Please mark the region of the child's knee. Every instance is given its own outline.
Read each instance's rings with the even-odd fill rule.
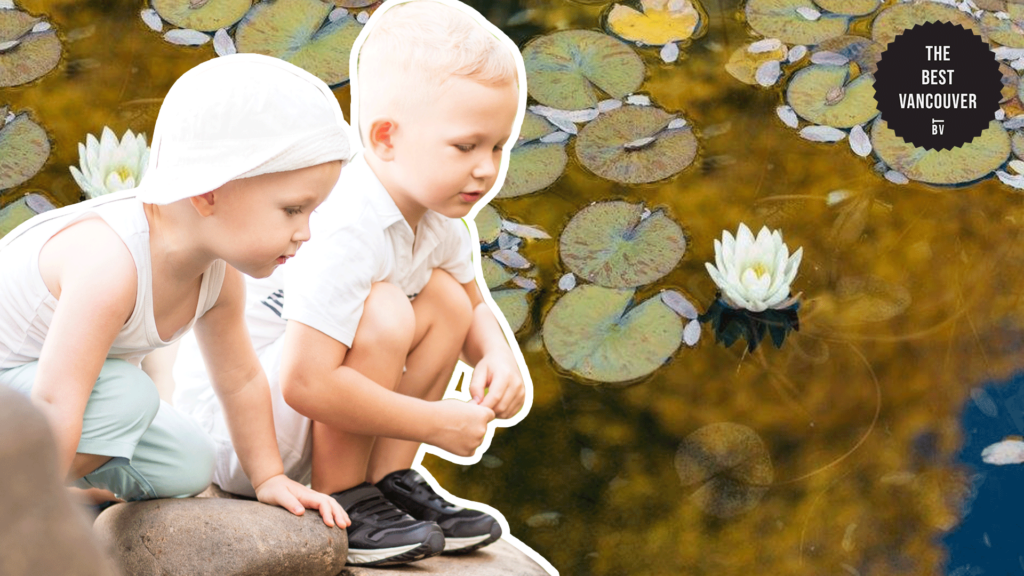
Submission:
[[[215,449],[211,438],[197,426],[193,425],[177,429],[175,437],[177,443],[175,454],[170,457],[177,462],[171,468],[175,471],[172,478],[163,479],[157,490],[162,497],[190,496],[200,493],[210,485],[213,476],[215,463]]]
[[[415,318],[412,306],[404,292],[393,284],[385,282],[374,283],[366,301],[353,346],[370,345],[377,349],[392,349],[403,354],[407,353],[412,343],[415,330]]]
[[[460,331],[468,331],[473,319],[473,305],[464,287],[447,272],[440,269],[434,269],[430,282],[435,283],[444,317],[449,326]]]

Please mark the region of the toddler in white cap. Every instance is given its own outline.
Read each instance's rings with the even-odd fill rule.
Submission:
[[[350,155],[347,128],[337,101],[323,81],[290,64],[267,56],[241,54],[210,60],[185,73],[169,90],[157,119],[146,176],[139,187],[45,213],[27,221],[0,241],[0,382],[24,394],[49,418],[59,449],[59,473],[80,488],[102,488],[125,500],[190,496],[210,485],[215,451],[207,432],[160,399],[153,381],[138,367],[143,355],[173,343],[194,326],[215,389],[221,399],[236,450],[259,500],[301,514],[306,507],[318,509],[327,525],[348,526],[348,517],[336,501],[286,477],[277,448],[267,381],[248,336],[244,320],[244,275],[267,277],[310,239],[309,214],[329,195]]]

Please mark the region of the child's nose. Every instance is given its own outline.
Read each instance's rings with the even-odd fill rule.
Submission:
[[[307,220],[304,226],[299,229],[293,236],[292,240],[296,242],[305,242],[311,239],[311,232],[309,224]]]
[[[480,179],[486,179],[493,178],[497,173],[500,160],[500,153],[489,155],[481,160],[478,164],[474,172],[474,176]]]

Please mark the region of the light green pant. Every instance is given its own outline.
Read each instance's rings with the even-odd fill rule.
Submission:
[[[214,463],[214,449],[211,439],[194,421],[160,399],[155,384],[140,368],[119,359],[108,359],[104,364],[88,401],[83,418],[82,435],[77,449],[78,453],[110,456],[111,460],[75,483],[80,488],[103,488],[128,501],[158,498],[190,496],[202,491],[210,484]],[[27,396],[31,394],[38,362],[31,363],[0,371],[0,382]]]

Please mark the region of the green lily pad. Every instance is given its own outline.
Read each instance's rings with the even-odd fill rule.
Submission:
[[[212,32],[222,28],[228,28],[242,19],[252,6],[252,0],[151,0],[152,6],[164,20],[180,28],[191,29],[208,32]]]
[[[525,114],[518,138],[517,145],[528,143],[539,139],[549,134],[555,133],[558,129],[542,116],[528,110]]]
[[[993,120],[981,134],[971,142],[949,150],[931,150],[915,147],[897,136],[879,117],[873,124],[871,132],[873,149],[884,162],[913,180],[935,184],[961,184],[971,182],[990,174],[1004,163],[1010,155],[1011,147],[1010,136],[998,121]]]
[[[751,510],[756,506],[767,491],[774,479],[774,471],[767,448],[757,433],[748,427],[733,423],[723,422],[704,426],[687,436],[680,445],[675,456],[675,467],[682,483],[687,486],[700,485],[698,489],[689,496],[690,500],[707,513],[720,517],[732,517]]]
[[[346,15],[333,22],[326,20],[334,5],[318,0],[266,0],[255,5],[240,22],[234,34],[237,52],[258,53],[278,57],[298,66],[315,75],[331,86],[342,84],[349,79],[348,61],[352,46],[362,27],[352,16]]]
[[[493,289],[504,284],[510,280],[515,274],[497,262],[492,258],[484,256],[481,262],[482,271],[486,284],[489,289]]]
[[[601,98],[600,92],[619,99],[637,90],[644,80],[645,70],[643,61],[630,46],[608,35],[588,30],[569,30],[552,33],[532,40],[523,47],[522,54],[527,73],[529,94],[542,104],[563,110],[574,110],[594,107]]]
[[[522,328],[528,318],[529,312],[529,303],[527,298],[528,290],[522,289],[505,289],[491,292],[491,296],[507,320],[512,331],[516,332]]]
[[[558,300],[548,314],[543,324],[543,339],[548,351],[559,366],[585,379],[608,383],[623,383],[633,381],[648,375],[668,361],[680,345],[683,332],[683,323],[679,316],[663,303],[660,297],[653,297],[632,308],[628,307],[634,295],[633,289],[612,289],[591,285],[582,285],[567,293]]]
[[[861,16],[869,14],[877,9],[881,4],[881,0],[814,0],[814,3],[821,8],[833,13],[850,16]]]
[[[480,242],[484,244],[490,244],[496,241],[501,231],[501,217],[497,210],[489,204],[483,206],[474,219],[477,227]]]
[[[902,3],[894,5],[881,12],[876,18],[872,26],[872,38],[885,47],[894,40],[896,36],[918,24],[922,24],[928,21],[943,21],[961,25],[966,29],[973,31],[985,38],[980,26],[971,16],[951,6],[926,0],[920,0],[910,3]]]
[[[817,46],[816,51],[827,51],[837,53],[844,56],[857,65],[861,73],[873,73],[877,71],[877,64],[885,47],[872,39],[854,35],[845,35],[823,41]]]
[[[501,189],[496,196],[500,198],[512,198],[543,190],[559,179],[566,169],[568,158],[564,143],[542,143],[537,141],[514,148],[510,154],[509,167]]]
[[[54,205],[46,198],[38,194],[29,194],[17,200],[4,206],[0,211],[0,239],[19,225],[39,213],[54,209]]]
[[[815,10],[815,4],[810,0],[749,0],[746,5],[746,16],[748,24],[758,33],[767,38],[777,38],[787,44],[813,45],[845,33],[848,27],[849,18],[840,14],[824,13],[817,20],[809,20],[797,10],[804,9]]]
[[[683,170],[693,162],[697,151],[697,140],[688,124],[674,129],[669,125],[679,117],[653,106],[624,106],[601,115],[585,126],[579,133],[575,148],[577,157],[584,166],[599,176],[614,181],[630,184],[648,183],[664,179]]]
[[[0,190],[8,189],[23,183],[40,171],[50,154],[50,142],[44,129],[30,119],[27,114],[23,113],[0,127]]]
[[[616,288],[634,287],[650,283],[663,277],[675,268],[686,251],[686,239],[680,226],[659,209],[644,218],[644,205],[618,201],[593,204],[583,209],[572,218],[563,231],[560,240],[560,257],[576,275],[601,286]]]
[[[874,78],[869,74],[861,75],[849,82],[850,72],[848,65],[837,66],[831,65],[811,65],[797,72],[791,80],[787,89],[787,102],[798,115],[815,124],[824,125],[840,128],[851,128],[869,121],[878,114],[876,102],[874,98]]]
[[[983,12],[981,19],[981,26],[990,39],[1002,45],[1017,48],[1024,48],[1024,6],[1016,3],[1008,3],[1004,12],[1009,15],[1009,19],[998,19],[993,12]]]
[[[0,44],[18,42],[13,46],[0,52],[0,87],[9,87],[28,83],[41,77],[52,70],[59,63],[62,50],[60,41],[53,27],[37,32],[32,32],[33,27],[44,20],[21,11],[12,9],[0,9]]]
[[[742,45],[733,52],[725,66],[726,71],[736,79],[748,85],[758,85],[757,76],[757,71],[761,66],[770,61],[783,61],[786,57],[785,46],[780,44],[777,49],[763,52],[750,53],[748,45]]]

